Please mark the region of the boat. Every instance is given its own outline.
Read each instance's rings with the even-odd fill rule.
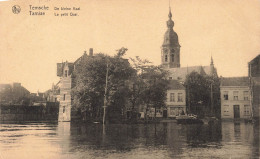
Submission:
[[[176,116],[177,124],[203,124],[203,121],[202,120],[197,118],[197,115],[191,114],[187,114],[183,115],[180,115]]]

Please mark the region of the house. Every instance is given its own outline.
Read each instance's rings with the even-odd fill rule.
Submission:
[[[53,84],[51,89],[50,89],[45,92],[46,96],[48,102],[59,102],[60,100],[60,81],[55,85]]]
[[[253,118],[259,119],[260,115],[260,54],[257,56],[248,63],[248,75],[250,79],[250,85],[252,96],[252,102]]]
[[[185,113],[186,115],[186,93],[185,88],[181,83],[176,80],[170,80],[169,88],[167,91],[167,99],[166,103],[167,109],[167,117],[176,117],[176,115],[178,115],[182,113]]]
[[[246,119],[251,118],[252,112],[251,98],[250,87],[250,81],[248,77],[231,77],[227,78],[221,78],[220,90],[221,96],[221,118],[224,119],[237,119],[241,118],[242,119]]]
[[[68,62],[68,61],[60,63],[57,63],[57,76],[61,77],[60,78],[59,85],[59,95],[57,95],[57,98],[59,98],[60,106],[59,105],[59,110],[58,121],[71,121],[71,109],[73,102],[72,95],[71,97],[71,92],[75,82],[74,81],[73,72],[77,67],[80,63],[80,61],[93,56],[93,50],[91,47],[89,50],[89,54],[88,56],[85,50],[84,54],[80,57],[74,62]]]

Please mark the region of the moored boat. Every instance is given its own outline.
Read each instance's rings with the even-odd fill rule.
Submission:
[[[189,115],[185,114],[187,115],[180,115],[176,117],[177,123],[178,124],[203,124],[203,121],[202,120],[197,118],[197,116],[192,114],[187,114]]]

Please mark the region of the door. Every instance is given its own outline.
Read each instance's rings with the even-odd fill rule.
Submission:
[[[167,110],[163,110],[163,117],[166,118],[167,118]]]
[[[239,105],[234,105],[234,118],[240,118],[240,112]]]

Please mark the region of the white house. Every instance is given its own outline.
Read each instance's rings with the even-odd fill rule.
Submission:
[[[230,78],[221,78],[220,93],[221,91],[221,118],[224,119],[230,119],[239,118],[246,119],[251,117],[252,111],[251,99],[250,86],[250,81],[248,77],[232,77]]]
[[[182,113],[185,113],[186,115],[186,97],[185,88],[181,83],[176,80],[171,80],[170,83],[170,87],[168,91],[167,89],[167,99],[166,103],[167,109],[167,117],[176,117],[176,115],[178,115]]]

